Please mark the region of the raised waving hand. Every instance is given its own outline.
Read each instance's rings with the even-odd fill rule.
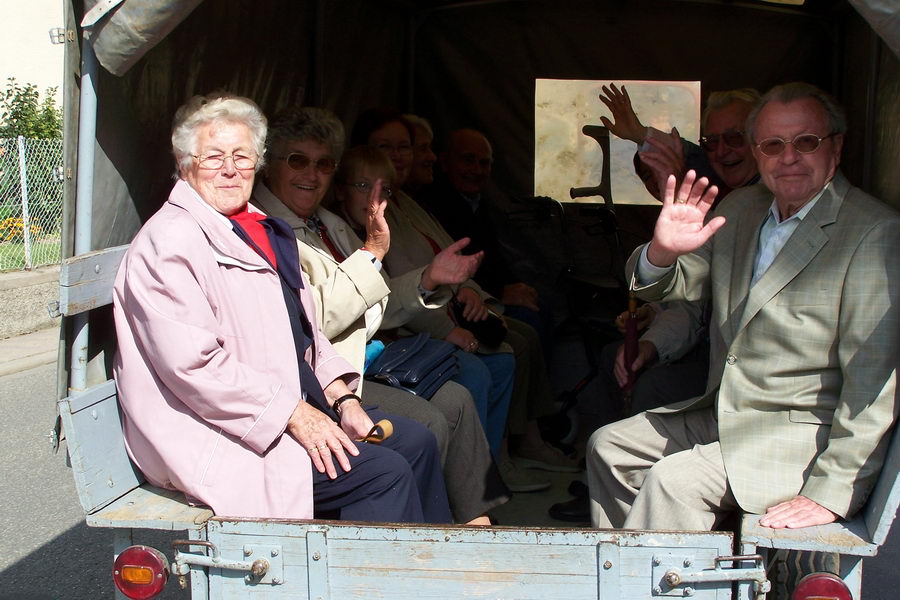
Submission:
[[[716,186],[710,186],[706,177],[696,180],[696,173],[692,170],[686,174],[682,184],[676,188],[676,179],[674,175],[670,175],[667,180],[663,197],[663,206],[656,223],[653,238],[647,250],[647,258],[653,265],[664,267],[673,264],[680,255],[692,252],[704,244],[725,222],[725,217],[716,216],[704,225],[704,220],[716,197],[718,190]]]

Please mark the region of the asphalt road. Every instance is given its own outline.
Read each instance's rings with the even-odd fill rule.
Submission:
[[[44,436],[51,428],[55,414],[55,365],[48,365],[0,378],[0,532],[0,600],[102,600],[114,598],[111,576],[112,537],[109,530],[85,527],[70,471],[63,454],[53,455]],[[900,582],[897,567],[900,562],[900,538],[896,525],[889,540],[878,556],[865,562],[864,589],[863,597],[867,600],[894,600]],[[169,542],[176,534],[139,532],[135,540],[158,548],[170,556]],[[162,598],[168,600],[190,598],[171,580]]]

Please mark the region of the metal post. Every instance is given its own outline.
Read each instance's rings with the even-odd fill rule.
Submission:
[[[82,62],[78,138],[78,153],[75,222],[74,256],[92,251],[92,215],[94,156],[96,132],[97,106],[96,78],[98,71],[98,63],[90,41],[85,34],[82,46]],[[88,336],[88,312],[83,312],[73,316],[73,329],[72,362],[70,386],[72,390],[84,390],[87,386]]]
[[[20,135],[17,139],[19,158],[20,186],[21,197],[25,261],[25,269],[28,270],[32,268],[31,251],[30,218],[29,214],[28,203],[27,168],[25,156],[25,150],[24,137]]]

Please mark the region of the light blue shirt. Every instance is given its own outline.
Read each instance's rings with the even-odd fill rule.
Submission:
[[[831,183],[830,181],[825,187],[809,201],[796,213],[784,221],[780,221],[777,201],[773,200],[767,217],[760,229],[751,285],[755,284],[771,265],[798,226],[808,214]],[[644,286],[659,280],[674,267],[674,264],[667,267],[659,267],[651,263],[647,257],[648,244],[643,247],[638,263],[636,275],[637,282]]]
[[[779,221],[780,216],[777,204],[774,200],[769,209],[769,213],[760,230],[758,241],[758,248],[755,260],[751,286],[758,281],[771,265],[791,236],[819,199],[830,184],[830,181],[820,192],[809,201],[796,213],[783,221]]]

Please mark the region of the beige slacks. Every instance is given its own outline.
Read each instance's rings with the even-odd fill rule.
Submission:
[[[711,531],[720,516],[738,508],[730,489],[718,440],[718,432],[714,409],[710,407],[681,413],[658,414],[645,412],[601,428],[592,435],[587,445],[587,472],[590,491],[592,526],[599,528],[681,530]]]

